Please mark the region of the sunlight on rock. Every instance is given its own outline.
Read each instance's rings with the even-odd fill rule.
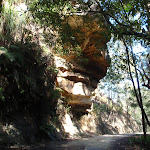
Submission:
[[[58,84],[57,86],[63,89],[69,93],[76,95],[79,95],[90,96],[92,92],[90,91],[93,91],[84,84],[85,83],[79,82],[75,83],[74,81],[71,81],[61,76],[58,76],[57,79],[57,84]]]
[[[78,131],[76,127],[74,125],[72,121],[70,116],[66,113],[64,119],[63,126],[65,130],[65,132],[66,132],[70,134],[70,136],[72,136],[78,133]]]
[[[26,11],[27,11],[27,7],[25,3],[20,3],[20,5],[18,6],[16,6],[16,8],[20,14],[20,15]]]
[[[84,115],[81,119],[80,121],[82,130],[85,132],[91,132],[96,133],[97,132],[96,128],[96,124],[94,116],[93,116],[90,114],[86,115]]]
[[[91,95],[91,93],[87,87],[86,86],[86,85],[81,82],[77,82],[79,83],[75,83],[73,88],[72,91],[73,94],[77,95],[81,94],[79,95]]]
[[[63,67],[67,69],[66,64],[66,60],[57,56],[54,56],[55,64],[57,68],[59,67]]]

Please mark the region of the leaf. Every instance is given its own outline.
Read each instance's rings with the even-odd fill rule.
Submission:
[[[33,78],[29,76],[24,75],[26,76],[25,77],[27,81],[28,85],[30,85],[30,87],[34,90],[36,90],[37,85],[36,84],[36,80]]]
[[[3,89],[4,88],[0,87],[0,99],[4,102],[5,101],[5,97],[3,95]]]
[[[131,103],[131,105],[130,106],[134,108],[138,106],[136,103]]]
[[[0,55],[7,53],[8,51],[6,48],[2,47],[0,47]]]
[[[3,47],[0,47],[0,55],[4,54],[8,59],[12,62],[15,60],[14,55],[13,53],[9,53],[7,49]]]
[[[18,86],[19,88],[19,74],[17,70],[14,70],[14,74],[13,72],[14,76],[14,80],[15,79]]]
[[[13,53],[6,53],[5,56],[7,56],[7,57],[11,62],[15,61],[15,58]]]

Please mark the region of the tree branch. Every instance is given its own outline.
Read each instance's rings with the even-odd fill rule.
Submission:
[[[0,14],[2,10],[2,4],[3,0],[0,0]]]
[[[105,12],[100,4],[98,0],[95,0],[95,1],[97,4],[100,10],[99,13],[102,13],[103,16],[107,22],[114,31],[114,33],[126,35],[131,35],[145,39],[149,41],[150,41],[150,35],[149,33],[145,34],[147,33],[142,33],[136,32],[134,28],[129,25],[124,25],[126,24],[121,23],[114,17],[110,14],[106,13]],[[125,30],[121,31],[119,30],[121,29],[117,29],[109,20],[109,17],[108,16],[112,17],[116,22],[117,23],[121,26],[125,28],[122,28]]]
[[[150,37],[149,39],[150,35],[148,31],[148,33],[144,33],[140,32],[142,33],[137,32],[135,28],[134,29],[130,23],[130,25],[122,23],[116,19],[113,15],[110,14],[105,12],[103,9],[103,8],[100,4],[98,0],[95,0],[95,1],[97,4],[99,8],[99,11],[95,11],[91,10],[83,11],[72,12],[72,14],[85,13],[85,14],[88,13],[101,13],[108,24],[113,30],[112,30],[113,32],[118,34],[119,35],[130,35],[142,38],[142,39],[146,39],[146,40],[150,41]],[[115,20],[115,21],[119,26],[120,24],[120,28],[118,28],[110,22],[110,17]],[[126,16],[127,18],[127,13]],[[121,29],[123,30],[120,30]]]
[[[144,85],[145,83],[145,82],[142,72],[138,69],[137,68],[137,72],[138,70],[142,78],[143,82]]]
[[[143,62],[142,62],[141,58],[140,58],[142,70],[146,79],[149,80],[149,77],[147,76],[143,66]]]
[[[127,63],[128,61],[128,66],[130,75],[134,90],[138,104],[141,110],[142,116],[142,121],[143,129],[144,137],[146,137],[145,122],[145,118],[146,120],[148,125],[150,126],[150,122],[147,116],[147,114],[146,114],[144,109],[143,106],[141,95],[141,93],[139,89],[141,89],[139,87],[139,83],[138,85],[139,95],[138,97],[138,93],[135,87],[135,83],[133,79],[133,77],[131,71],[130,62],[129,51],[127,46],[124,40],[123,41],[123,42],[125,46],[126,51],[128,60]],[[133,56],[132,54],[132,59],[134,59]],[[138,76],[137,75],[137,71],[136,74],[137,78]],[[135,69],[136,71],[136,67],[135,65]],[[137,80],[138,82],[138,77]]]

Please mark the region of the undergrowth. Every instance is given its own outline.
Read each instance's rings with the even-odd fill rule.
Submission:
[[[147,135],[147,136],[146,140],[143,135],[138,135],[134,137],[132,137],[129,139],[130,143],[132,146],[136,146],[140,147],[141,150],[149,150],[150,148],[150,135]]]

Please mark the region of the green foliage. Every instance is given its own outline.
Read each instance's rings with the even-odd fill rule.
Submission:
[[[4,102],[5,101],[5,97],[3,95],[3,89],[4,88],[0,87],[0,99]]]
[[[75,56],[75,59],[80,59],[82,54],[81,47],[80,47],[83,43],[85,41],[81,41],[81,39],[84,39],[84,32],[80,29],[84,28],[79,26],[78,29],[74,29],[69,25],[68,21],[70,14],[73,15],[72,13],[75,13],[80,10],[84,11],[87,7],[84,2],[80,1],[81,2],[67,0],[67,1],[60,0],[56,1],[48,1],[46,0],[42,1],[38,1],[38,0],[33,2],[30,6],[30,10],[36,22],[40,24],[44,29],[46,40],[46,42],[50,44],[48,45],[53,45],[56,52],[62,54],[60,55],[65,55],[73,57]],[[96,17],[96,14],[91,17],[87,16],[83,18],[84,22],[88,23],[95,18],[97,18],[97,22],[101,22],[101,27],[102,25],[102,16],[100,15]],[[82,4],[84,5],[78,8],[80,9],[75,9],[74,5],[76,4]],[[102,31],[105,37],[106,32],[107,31]],[[93,27],[87,24],[87,27],[91,27],[92,28]],[[83,36],[83,38],[79,39],[79,36]],[[102,56],[97,54],[96,57],[99,57]],[[96,43],[98,44],[102,39],[101,39]],[[53,37],[56,40],[52,40]],[[45,32],[48,31],[47,33]],[[51,34],[54,33],[56,34]]]
[[[56,75],[58,71],[55,67],[53,60],[53,56],[49,54],[46,55],[41,48],[39,44],[30,42],[34,40],[33,34],[31,30],[29,24],[32,18],[26,18],[26,13],[24,12],[21,13],[17,11],[17,1],[8,1],[10,0],[4,2],[3,9],[0,20],[2,29],[0,31],[1,32],[0,39],[0,108],[1,120],[8,122],[6,118],[17,112],[23,113],[24,117],[29,124],[34,124],[38,131],[41,130],[42,123],[46,122],[47,118],[51,116],[51,120],[54,121],[54,118],[57,118],[56,113],[56,108],[57,100],[60,96],[59,91],[60,90],[54,89],[54,83]],[[53,134],[56,134],[50,126],[48,127],[43,127],[44,132],[53,132]],[[29,27],[24,28],[25,24]]]
[[[56,44],[55,49],[54,47],[55,52],[60,54],[61,56],[65,55],[66,56],[73,56],[77,58],[82,58],[79,56],[82,56],[81,51],[82,53],[81,48],[79,45],[75,45],[74,48],[70,43],[70,47],[68,44],[68,47],[64,48],[62,44],[61,46],[62,42],[61,44],[59,43],[60,44]]]
[[[70,112],[72,107],[68,105],[66,107],[66,111],[69,113]]]
[[[134,108],[139,106],[138,105],[137,103],[136,103],[131,103],[130,106]]]
[[[53,66],[49,66],[49,69],[55,73],[57,74],[58,73],[58,69],[57,68]]]
[[[56,140],[58,138],[57,135],[58,134],[56,129],[55,128],[52,124],[46,123],[45,124],[43,123],[40,128],[41,128],[41,132],[42,130],[48,137],[49,138],[52,140]]]
[[[68,5],[67,3],[68,1],[61,0],[51,1],[47,0],[41,1],[36,0],[38,1],[33,1],[33,3],[31,3],[30,7],[30,11],[32,12],[35,19],[35,20],[40,21],[40,22],[43,26],[44,27],[48,27],[52,25],[55,28],[60,27],[62,22],[61,17],[61,13],[67,9],[68,9]]]
[[[5,54],[8,52],[6,48],[4,47],[0,47],[0,55],[4,53]]]
[[[51,57],[49,58],[41,55],[42,50],[36,44],[32,43],[24,43],[26,44],[18,43],[13,44],[15,45],[10,45],[7,49],[3,47],[0,48],[1,52],[0,59],[0,77],[1,75],[0,84],[0,99],[3,101],[0,101],[0,111],[3,117],[9,112],[19,111],[19,110],[31,115],[32,113],[39,117],[41,116],[45,116],[49,113],[55,112],[55,106],[59,97],[59,92],[56,90],[54,90],[54,82],[56,74],[54,71],[53,60]],[[42,119],[42,118],[38,120],[40,121]]]
[[[131,145],[141,146],[139,147],[144,150],[148,150],[150,147],[150,136],[147,136],[146,140],[143,135],[138,135],[135,137],[131,137],[129,140]]]
[[[111,109],[107,104],[103,103],[99,104],[93,104],[93,111],[98,115],[102,114],[100,113],[108,112],[108,114],[111,110]]]
[[[18,11],[15,5],[14,4],[18,1],[13,1],[5,0],[7,1],[3,2],[2,12],[1,13],[0,20],[2,29],[1,32],[0,40],[3,41],[4,45],[5,45],[6,42],[7,44],[7,45],[12,43],[16,40],[18,39],[16,38],[20,38],[22,32],[23,24],[24,26],[26,16],[24,12],[22,12]]]
[[[111,21],[111,25],[110,26],[112,30],[116,37],[121,38],[122,38],[123,35],[131,35],[135,37],[135,38],[139,38],[144,39],[142,40],[148,39],[149,33],[146,32],[142,33],[141,34],[141,29],[144,25],[147,29],[145,30],[148,30],[149,20],[149,15],[147,5],[148,5],[148,1],[142,0],[141,1],[139,0],[133,1],[135,0],[128,1],[124,0],[122,1],[118,0],[114,1],[103,1],[105,0],[101,1],[101,6],[104,10],[105,15],[107,15]],[[139,18],[138,16],[139,14]],[[143,38],[142,36],[143,34]]]
[[[61,97],[60,96],[59,90],[55,89],[56,90],[51,90],[50,93],[52,97],[56,100]]]

